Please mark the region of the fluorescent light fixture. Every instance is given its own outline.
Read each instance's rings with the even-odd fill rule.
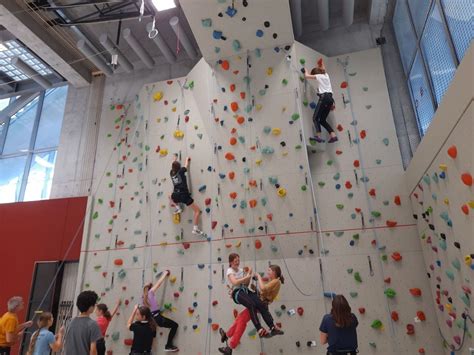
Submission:
[[[0,52],[3,51],[8,50],[8,48],[2,43],[0,43]]]
[[[175,0],[152,0],[152,2],[154,6],[157,10],[158,11],[168,10],[169,9],[177,7],[174,1]]]

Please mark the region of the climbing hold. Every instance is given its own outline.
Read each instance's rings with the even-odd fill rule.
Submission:
[[[229,62],[226,60],[222,60],[220,63],[222,69],[227,71],[228,69],[229,71],[230,66]]]
[[[344,89],[348,87],[348,83],[345,81],[343,81],[340,85],[341,88]]]
[[[154,102],[155,101],[160,101],[163,97],[163,92],[161,91],[157,92],[153,95]]]
[[[421,289],[417,288],[411,288],[410,290],[409,288],[409,292],[415,297],[419,297],[423,294],[422,293]]]
[[[359,272],[355,272],[354,275],[354,277],[355,281],[356,281],[360,283],[362,282],[362,279]]]
[[[277,193],[279,197],[285,197],[286,195],[286,189],[282,187],[281,187],[277,189]]]
[[[463,204],[461,207],[462,212],[466,215],[470,214],[469,213],[469,208],[467,204]]]
[[[228,6],[226,12],[225,12],[228,16],[232,18],[237,13],[237,9],[236,8],[232,6]]]
[[[395,227],[397,224],[397,222],[392,220],[387,220],[386,223],[387,226],[391,228]]]
[[[405,332],[409,335],[413,335],[415,332],[415,330],[414,325],[410,324],[407,324],[406,327],[407,331]]]
[[[205,19],[201,19],[201,23],[203,27],[212,27],[212,20],[211,18],[207,18]]]
[[[281,129],[279,128],[273,128],[272,130],[272,134],[276,136],[280,135],[281,133]]]
[[[366,311],[364,307],[359,307],[361,308],[358,308],[359,313],[361,314],[365,314]]]
[[[114,261],[114,265],[118,266],[122,266],[123,264],[123,260],[121,259],[115,259]]]
[[[391,256],[391,257],[394,261],[398,262],[402,260],[402,255],[398,252],[393,252]]]
[[[366,135],[366,131],[365,130],[361,130],[360,133],[360,137],[361,139],[365,139],[367,134]]]
[[[241,45],[239,41],[237,40],[233,40],[232,45],[234,51],[237,52],[241,49]]]
[[[464,173],[461,175],[461,179],[463,183],[467,186],[472,186],[473,182],[473,179],[471,174],[469,173]]]
[[[453,145],[448,148],[447,153],[452,159],[456,159],[457,155],[457,147],[454,145]]]
[[[421,321],[425,321],[426,319],[426,317],[423,311],[417,311],[417,318]]]
[[[388,138],[384,138],[382,141],[386,147],[387,146],[389,145],[389,139]]]
[[[395,290],[391,288],[387,288],[384,292],[384,293],[386,296],[387,297],[393,299],[396,295],[397,294]]]
[[[206,191],[207,186],[205,185],[203,185],[199,187],[198,191],[202,193]]]
[[[340,210],[342,210],[344,207],[344,205],[342,204],[336,204],[336,208]]]
[[[353,165],[353,166],[357,168],[360,167],[360,163],[359,160],[354,160]]]
[[[399,319],[399,315],[397,311],[392,311],[391,314],[391,319],[395,322],[397,322]]]
[[[182,139],[184,136],[184,132],[180,130],[175,130],[174,135],[174,137],[178,139]]]
[[[213,38],[217,40],[221,39],[222,38],[223,38],[222,34],[223,35],[222,31],[220,31],[214,30],[212,36],[213,34]]]
[[[401,205],[401,201],[400,196],[396,195],[394,198],[394,204],[399,205]]]
[[[304,310],[303,307],[298,307],[297,310],[298,315],[301,316],[304,314]]]
[[[236,102],[232,102],[230,105],[232,111],[235,112],[239,109],[238,103]]]
[[[233,160],[235,160],[235,156],[231,153],[229,152],[225,154],[225,158],[230,161]]]
[[[238,116],[237,119],[236,118],[238,124],[241,125],[245,122],[245,118],[242,116]]]
[[[374,320],[371,324],[371,327],[378,330],[383,328],[383,323],[378,319]]]

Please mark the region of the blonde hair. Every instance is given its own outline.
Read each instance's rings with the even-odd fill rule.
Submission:
[[[38,328],[33,334],[31,338],[27,353],[28,355],[32,355],[34,351],[38,337],[40,332],[43,328],[47,328],[49,323],[53,318],[53,317],[52,313],[48,312],[42,312],[37,323]]]

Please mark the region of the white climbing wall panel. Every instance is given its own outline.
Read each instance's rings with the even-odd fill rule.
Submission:
[[[449,348],[458,348],[463,338],[464,321],[461,315],[466,310],[472,315],[474,311],[472,299],[474,260],[474,224],[472,215],[474,210],[474,194],[472,184],[472,176],[474,169],[474,151],[472,139],[474,132],[474,107],[472,102],[441,148],[411,196],[412,203],[418,222],[418,232],[425,256],[426,270],[429,274],[434,301],[437,306],[436,313],[441,332],[446,340]],[[465,345],[460,354],[469,354],[468,348],[473,346],[472,325],[468,320]]]

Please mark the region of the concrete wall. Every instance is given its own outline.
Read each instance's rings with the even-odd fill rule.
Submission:
[[[471,297],[474,265],[472,253],[474,249],[474,222],[472,216],[474,212],[474,194],[473,187],[468,185],[468,176],[474,175],[474,107],[472,103],[474,89],[472,81],[473,73],[474,48],[472,45],[464,58],[443,100],[406,173],[407,183],[411,192],[411,199],[418,226],[418,232],[423,250],[426,270],[430,278],[432,296],[437,306],[436,314],[440,330],[448,348],[458,349],[463,338],[464,321],[461,315],[465,312],[472,317],[474,313]],[[472,323],[468,321],[464,344],[460,354],[470,354],[469,348],[473,349],[472,334]]]

